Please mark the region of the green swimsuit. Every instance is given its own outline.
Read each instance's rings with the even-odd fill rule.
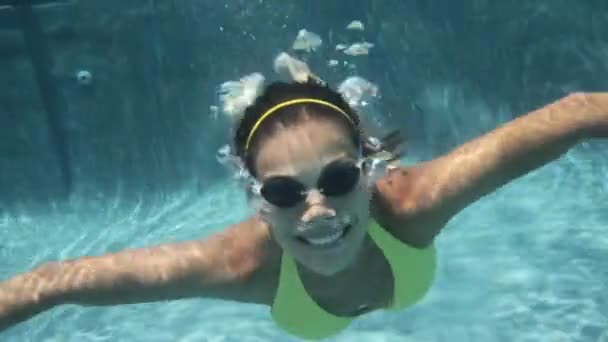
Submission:
[[[293,258],[283,252],[281,266],[279,283],[272,307],[272,317],[279,326],[291,334],[306,339],[321,339],[337,334],[348,326],[355,317],[340,317],[329,313],[320,307],[308,294],[301,281]],[[394,277],[394,296],[391,306],[387,309],[398,310],[413,305],[425,295],[432,284],[435,270],[435,250],[433,246],[423,249],[418,249],[408,246],[397,239],[373,221],[369,228],[369,233],[376,244],[380,247],[390,266]]]

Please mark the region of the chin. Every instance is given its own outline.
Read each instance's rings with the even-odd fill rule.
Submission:
[[[329,277],[334,275],[347,268],[345,267],[343,267],[327,268],[325,264],[323,268],[316,269],[312,269],[314,272],[323,276]]]
[[[319,258],[317,257],[314,263],[309,263],[307,266],[311,271],[317,274],[324,276],[332,276],[343,271],[347,269],[351,266],[354,261],[349,258],[348,260],[343,258],[338,259],[334,259],[335,263],[329,263],[327,258]]]
[[[362,242],[365,236],[364,231],[361,237],[357,236],[361,233],[351,236],[348,245],[342,246],[342,248],[331,253],[326,253],[310,252],[306,260],[311,260],[312,262],[308,264],[309,269],[323,276],[332,276],[353,266],[357,261],[357,256],[361,250]]]

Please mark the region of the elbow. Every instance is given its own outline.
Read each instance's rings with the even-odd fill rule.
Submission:
[[[100,270],[95,268],[89,261],[94,258],[85,257],[76,259],[60,261],[54,261],[45,263],[33,270],[33,276],[38,283],[40,301],[47,307],[52,307],[63,304],[80,304],[81,297],[89,292],[97,286],[97,282],[100,274],[105,274]]]

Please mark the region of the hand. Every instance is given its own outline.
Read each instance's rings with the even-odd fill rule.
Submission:
[[[388,162],[399,161],[405,154],[405,149],[406,139],[399,130],[395,130],[379,139],[372,138],[364,141],[363,146],[366,155],[386,160]]]

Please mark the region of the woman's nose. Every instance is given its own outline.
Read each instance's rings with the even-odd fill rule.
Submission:
[[[307,207],[302,218],[302,223],[308,223],[315,220],[320,219],[326,219],[334,217],[336,215],[335,210],[328,208],[326,204],[326,200],[324,195],[317,190],[313,190],[308,193],[306,200]]]

